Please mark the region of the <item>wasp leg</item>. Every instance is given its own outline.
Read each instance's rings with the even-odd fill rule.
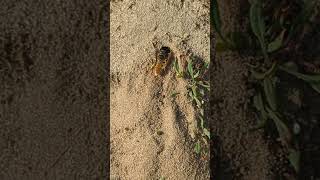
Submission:
[[[157,62],[155,62],[151,65],[149,74],[152,75],[154,75],[155,69],[157,65]]]

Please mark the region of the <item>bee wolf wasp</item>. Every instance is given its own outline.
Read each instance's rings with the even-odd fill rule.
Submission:
[[[172,52],[170,48],[166,46],[162,46],[158,52],[157,51],[156,59],[156,63],[153,70],[154,71],[154,75],[157,76],[161,75],[161,74],[165,69],[169,63],[170,60],[172,56]]]

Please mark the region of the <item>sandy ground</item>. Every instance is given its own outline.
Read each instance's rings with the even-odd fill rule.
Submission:
[[[272,171],[273,165],[275,158],[270,151],[268,143],[263,137],[263,131],[250,131],[257,121],[252,108],[249,107],[251,94],[248,90],[247,82],[248,76],[248,68],[245,64],[249,60],[241,57],[236,53],[227,52],[222,54],[218,54],[212,64],[210,80],[212,88],[211,97],[211,114],[210,118],[211,128],[215,137],[215,148],[217,152],[215,160],[216,169],[212,172],[217,179],[230,180],[228,179],[259,180],[267,180],[274,179]],[[219,1],[221,16],[224,27],[223,32],[237,31],[242,31],[243,18],[240,14],[245,4],[246,0],[227,0],[225,1]]]
[[[107,159],[107,135],[106,131],[107,123],[107,73],[106,69],[107,49],[106,35],[108,31],[106,27],[107,11],[107,1],[94,0],[90,1],[84,0],[70,1],[48,0],[22,0],[18,1],[2,0],[0,4],[0,153],[0,179],[5,180],[28,179],[106,179],[108,169],[106,165]]]
[[[186,81],[176,78],[172,69],[162,77],[154,77],[151,70],[151,66],[155,58],[155,50],[153,43],[158,48],[162,45],[170,46],[174,53],[188,51],[204,60],[209,62],[209,6],[208,1],[195,1],[189,0],[183,1],[169,0],[165,1],[151,0],[124,0],[111,2],[111,40],[111,107],[111,179],[126,179],[130,180],[157,179],[163,178],[175,180],[186,179],[209,179],[209,170],[208,161],[200,160],[194,152],[195,139],[193,134],[197,131],[194,107],[190,103],[187,96]],[[175,98],[169,97],[174,92],[181,93]]]
[[[212,109],[211,122],[212,124],[211,129],[215,136],[216,148],[219,149],[219,153],[217,154],[219,161],[216,162],[218,167],[213,173],[220,179],[233,179],[256,180],[267,180],[272,179],[272,169],[273,157],[269,150],[268,145],[263,138],[263,131],[250,131],[250,128],[254,127],[255,117],[252,113],[252,109],[248,108],[249,96],[246,90],[246,82],[244,78],[247,72],[245,67],[240,61],[244,59],[236,59],[231,55],[227,56],[225,54],[223,58],[218,58],[217,69],[213,74],[214,78],[212,78],[213,84],[219,84],[219,88],[213,88]]]
[[[106,61],[108,55],[106,19],[107,0],[96,1],[22,0],[17,2],[10,0],[3,0],[0,4],[0,169],[0,179],[104,179],[108,177],[107,157],[108,137],[107,126],[108,92]],[[170,69],[163,78],[156,78],[149,72],[155,56],[154,42],[156,46],[167,45],[175,51],[189,51],[206,61],[209,61],[209,6],[207,1],[193,0],[178,1],[138,0],[111,1],[111,103],[111,161],[112,179],[159,179],[163,177],[167,179],[209,179],[208,161],[201,160],[194,153],[195,112],[186,95],[186,81],[176,78]],[[210,120],[216,144],[215,149],[219,149],[216,163],[217,168],[214,174],[222,179],[272,179],[271,169],[273,158],[268,149],[268,144],[263,140],[261,131],[247,133],[255,120],[248,106],[248,95],[245,78],[248,72],[242,59],[233,54],[228,54],[215,59],[211,73],[212,105]],[[226,0],[222,5],[223,18],[235,26],[240,21],[237,13],[242,4],[236,0]],[[169,97],[172,92],[181,93],[175,98]]]

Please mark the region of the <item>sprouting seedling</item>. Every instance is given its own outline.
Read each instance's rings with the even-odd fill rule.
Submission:
[[[182,70],[180,69],[177,59],[175,59],[174,64],[174,66],[173,66],[175,70],[177,78],[178,77],[179,78],[183,77],[184,74]]]
[[[194,149],[197,154],[200,154],[201,150],[201,145],[199,139],[196,144]]]
[[[192,100],[194,100],[199,108],[201,107],[201,102],[199,98],[200,98],[199,95],[197,86],[194,84],[193,84],[189,90],[189,96],[190,96]]]
[[[189,90],[189,93],[188,93],[191,98],[191,99],[195,101],[198,107],[201,107],[201,99],[199,97],[200,94],[198,92],[198,88],[196,83],[196,79],[199,75],[199,70],[195,75],[194,73],[193,64],[192,66],[192,61],[191,58],[188,62],[188,71],[189,75],[191,78],[192,79],[191,82]]]
[[[188,94],[191,98],[191,102],[195,102],[196,106],[200,113],[197,119],[201,120],[200,121],[201,133],[202,141],[198,140],[195,145],[194,149],[197,154],[200,154],[201,150],[201,143],[203,142],[207,142],[206,136],[209,140],[211,137],[210,132],[204,125],[204,102],[205,92],[210,90],[209,82],[204,80],[201,80],[203,75],[205,72],[209,67],[209,63],[204,63],[203,67],[195,66],[194,66],[192,57],[191,59],[190,57],[187,62],[187,68],[186,77],[189,81],[188,88]],[[175,70],[177,74],[178,75],[180,71],[176,61],[174,65]],[[198,68],[205,68],[203,69],[196,69]]]
[[[197,79],[198,76],[199,78],[200,72],[201,71],[197,70],[196,74],[193,66],[191,58],[188,62],[188,72],[192,80],[191,81],[189,92],[189,96],[194,100],[199,108],[200,108],[203,103],[203,98],[205,94],[205,93],[203,89],[204,87],[208,92],[210,89],[210,87],[208,82],[206,81],[202,81]]]
[[[192,83],[194,83],[196,78],[200,75],[200,71],[198,70],[199,71],[195,72],[193,65],[192,59],[189,59],[188,64],[188,72],[190,76],[192,79]]]
[[[188,64],[188,72],[189,74],[192,79],[193,81],[194,79],[193,70],[193,66],[192,61],[193,60],[189,59]]]

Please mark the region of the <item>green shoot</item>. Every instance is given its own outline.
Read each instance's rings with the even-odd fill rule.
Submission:
[[[175,59],[174,63],[174,67],[176,74],[176,75],[178,78],[182,78],[184,74],[182,70],[180,70],[179,65],[177,59]]]

